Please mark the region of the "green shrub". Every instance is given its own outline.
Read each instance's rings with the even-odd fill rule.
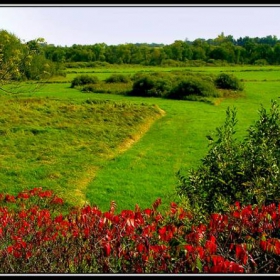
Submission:
[[[276,202],[280,199],[280,127],[279,107],[273,100],[269,115],[263,107],[259,110],[260,116],[259,120],[249,127],[248,134],[243,141],[238,141],[234,138],[236,121],[236,109],[227,109],[225,124],[216,131],[217,140],[212,139],[210,143],[210,149],[197,170],[190,170],[188,176],[183,175],[180,170],[177,175],[179,180],[177,191],[180,196],[187,198],[191,207],[206,212],[224,211],[228,206],[236,201],[245,204],[256,204],[258,205]]]
[[[238,78],[231,74],[221,73],[214,81],[215,84],[217,88],[224,89],[237,90],[241,91],[244,89],[244,85],[238,79]]]
[[[83,93],[84,92],[103,93],[121,94],[126,95],[128,91],[129,92],[131,91],[132,85],[131,83],[100,83],[96,84],[87,84],[81,89]]]
[[[254,65],[259,65],[264,66],[265,65],[269,65],[269,64],[266,59],[259,59],[254,61]]]
[[[169,59],[164,59],[163,61],[162,59],[161,66],[166,67],[184,67],[185,65],[185,63],[177,60]]]
[[[130,78],[128,76],[121,74],[114,74],[112,75],[105,80],[106,83],[126,83],[130,82]]]
[[[137,73],[132,77],[133,83],[133,88],[130,95],[151,97],[149,96],[168,98],[182,100],[186,100],[205,101],[205,97],[220,97],[222,94],[215,87],[211,76],[197,74],[186,72],[179,72],[173,71],[169,73],[150,73],[152,74]]]
[[[182,79],[177,82],[177,85],[174,86],[172,90],[168,96],[168,98],[177,99],[187,99],[188,96],[197,96],[208,97],[213,96],[211,97],[216,97],[220,96],[220,94],[216,89],[212,82],[206,80],[199,77],[195,77],[189,76]]]
[[[76,86],[80,86],[88,84],[95,84],[99,82],[99,81],[98,77],[90,75],[84,74],[80,75],[79,75],[74,78],[71,83],[71,88],[74,88]]]
[[[83,92],[96,92],[96,89],[95,84],[86,84],[82,89]]]
[[[138,76],[140,77],[134,81],[132,90],[129,95],[139,96],[152,97],[152,96],[157,97],[164,97],[168,94],[172,87],[172,83],[171,78],[166,75],[160,75],[162,74],[156,75],[142,75],[144,74]]]
[[[69,68],[84,68],[101,67],[105,67],[109,68],[111,65],[110,63],[103,61],[94,61],[90,62],[91,61],[87,62],[67,62],[63,63],[64,67]]]

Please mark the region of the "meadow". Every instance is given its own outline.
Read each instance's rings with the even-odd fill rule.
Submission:
[[[269,108],[272,99],[279,100],[280,76],[280,67],[274,66],[173,67],[118,66],[91,68],[73,68],[65,70],[66,76],[51,79],[35,90],[21,90],[14,94],[1,94],[0,135],[1,139],[0,172],[0,192],[16,193],[23,190],[38,187],[53,190],[69,205],[82,205],[86,203],[97,206],[104,211],[109,209],[112,199],[116,202],[118,212],[124,209],[133,209],[137,203],[141,209],[149,207],[158,197],[162,199],[161,207],[165,208],[178,199],[174,191],[177,183],[176,173],[179,169],[187,174],[188,170],[197,167],[207,152],[209,142],[205,135],[215,135],[216,128],[224,123],[226,108],[236,107],[238,120],[236,137],[242,139],[247,129],[257,118],[260,105]],[[126,96],[119,94],[95,93],[85,93],[75,88],[70,88],[71,80],[77,75],[84,73],[96,76],[102,81],[114,73],[132,75],[138,72],[169,72],[172,71],[183,71],[212,74],[216,75],[222,72],[231,73],[246,83],[243,96],[214,99],[212,104],[194,101],[169,100],[160,98],[149,98]],[[31,89],[33,85],[27,83],[26,87]]]

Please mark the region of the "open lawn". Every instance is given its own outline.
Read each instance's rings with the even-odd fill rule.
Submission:
[[[67,69],[67,77],[59,77],[35,91],[1,96],[0,135],[1,152],[0,157],[0,191],[14,193],[39,186],[53,190],[71,205],[87,203],[95,204],[104,211],[109,209],[110,201],[114,200],[117,204],[117,210],[133,209],[136,203],[142,208],[149,207],[159,196],[163,201],[162,207],[168,206],[171,201],[176,201],[175,188],[177,183],[176,172],[181,168],[186,174],[189,169],[197,167],[209,148],[206,135],[214,135],[216,127],[222,125],[225,119],[225,112],[228,107],[236,107],[238,120],[236,137],[243,138],[247,129],[257,118],[261,103],[269,109],[271,99],[280,99],[280,67],[270,66],[196,67],[173,68],[119,66],[107,68],[87,68]],[[139,71],[175,71],[201,72],[217,74],[221,72],[231,73],[245,82],[244,96],[233,98],[225,98],[215,99],[213,105],[202,102],[169,100],[158,98],[129,97],[124,95],[84,93],[70,87],[70,82],[75,76],[84,72],[91,72],[102,80],[114,73],[121,73],[131,75]],[[59,80],[64,83],[54,82]]]

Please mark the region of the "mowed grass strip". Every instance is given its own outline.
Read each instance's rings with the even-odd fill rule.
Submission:
[[[37,187],[52,190],[66,201],[66,205],[81,205],[86,201],[84,196],[85,190],[80,190],[79,186],[85,188],[87,180],[91,180],[96,170],[102,167],[105,162],[119,152],[118,147],[136,135],[141,127],[162,115],[157,107],[149,105],[89,99],[78,101],[36,97],[30,98],[0,96],[0,191],[5,193],[16,194],[20,191]]]

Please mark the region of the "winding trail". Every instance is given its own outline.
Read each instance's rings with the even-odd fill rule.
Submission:
[[[155,122],[157,120],[161,118],[166,115],[166,112],[160,108],[156,105],[155,105],[159,112],[159,114],[157,114],[146,122],[140,126],[138,132],[125,140],[117,147],[115,151],[108,156],[108,160],[111,160],[117,156],[127,151],[147,133],[151,127]],[[82,206],[90,203],[86,199],[86,190],[88,186],[95,178],[97,173],[101,168],[96,166],[92,166],[84,173],[85,176],[72,183],[76,186],[75,194],[77,201],[81,207]]]
[[[199,162],[207,148],[208,142],[205,136],[218,124],[218,121],[213,122],[212,118],[216,120],[220,110],[219,106],[215,106],[200,102],[185,102],[174,100],[170,100],[155,98],[148,98],[145,103],[156,104],[166,113],[152,125],[150,123],[142,128],[144,133],[139,132],[136,139],[129,139],[123,143],[118,150],[121,155],[113,159],[108,161],[104,167],[100,169],[92,181],[88,183],[85,196],[91,205],[96,205],[103,211],[107,211],[111,201],[114,200],[117,204],[117,211],[124,209],[134,209],[136,203],[142,208],[150,207],[156,198],[162,198],[162,206],[168,206],[170,200],[174,198],[174,189],[177,183],[176,172],[183,167],[187,168]],[[133,98],[133,102],[143,102],[143,98]]]
[[[242,135],[243,131],[251,124],[257,114],[260,101],[268,103],[271,95],[264,95],[249,89],[250,83],[247,87],[246,99],[242,98],[237,99],[229,98],[216,100],[215,106],[202,102],[187,102],[154,98],[147,98],[144,103],[151,104],[157,104],[165,113],[158,118],[142,126],[136,135],[123,142],[103,167],[98,170],[94,169],[88,171],[88,175],[77,183],[77,188],[80,192],[81,202],[87,201],[92,205],[96,205],[103,211],[107,211],[111,201],[114,200],[117,204],[117,211],[124,209],[133,209],[137,203],[141,209],[151,206],[158,197],[162,198],[162,207],[169,207],[169,203],[175,198],[175,188],[179,182],[175,174],[181,169],[186,175],[188,170],[201,164],[201,160],[206,154],[210,144],[205,135],[215,133],[217,127],[224,123],[227,106],[238,108],[238,119],[240,123],[238,135]],[[111,95],[107,97],[113,100],[131,101],[135,103],[143,103],[143,98],[115,96]]]

